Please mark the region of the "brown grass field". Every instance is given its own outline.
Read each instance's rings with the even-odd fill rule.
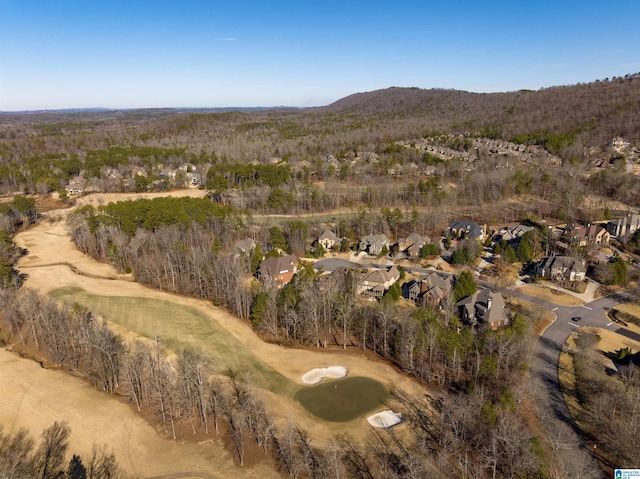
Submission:
[[[63,219],[67,212],[58,210],[50,213],[57,221],[44,221],[33,228],[17,235],[15,243],[29,250],[29,254],[21,259],[18,268],[27,275],[26,286],[42,293],[52,293],[60,299],[80,302],[94,308],[114,325],[115,329],[129,339],[159,335],[173,348],[186,343],[200,348],[217,362],[219,372],[233,366],[251,373],[251,381],[260,388],[280,427],[292,420],[303,428],[320,444],[347,432],[357,443],[363,443],[370,430],[365,417],[344,423],[328,423],[312,417],[292,397],[302,385],[301,376],[310,369],[334,365],[347,366],[350,376],[370,377],[391,388],[400,388],[410,393],[425,393],[424,388],[384,363],[337,349],[326,351],[293,350],[263,342],[246,323],[208,302],[153,290],[134,282],[126,275],[118,275],[112,267],[95,261],[77,251],[67,235]],[[61,371],[42,370],[38,364],[3,351],[0,372],[3,376],[3,411],[0,421],[10,432],[24,426],[36,436],[55,420],[68,420],[72,430],[71,449],[80,452],[90,449],[92,442],[105,443],[112,448],[129,474],[140,477],[188,471],[206,471],[221,477],[270,477],[265,465],[250,471],[235,467],[229,454],[215,441],[211,444],[182,444],[164,439],[126,404],[94,390],[84,382]],[[78,204],[134,199],[140,195],[111,195],[91,195],[78,200]],[[190,195],[203,195],[200,190],[185,190]],[[29,401],[39,401],[45,408]]]
[[[37,437],[55,421],[66,421],[71,429],[70,449],[82,457],[88,457],[93,443],[100,445],[105,444],[109,450],[114,452],[120,465],[133,477],[146,477],[188,471],[203,471],[221,477],[231,478],[250,477],[256,478],[277,477],[267,466],[258,466],[253,469],[241,469],[234,466],[231,457],[219,440],[214,439],[201,443],[177,442],[163,437],[129,406],[98,390],[82,380],[62,371],[42,369],[36,361],[24,359],[13,353],[0,348],[0,382],[3,386],[2,403],[0,410],[0,422],[7,431],[14,432],[24,427]]]
[[[556,304],[567,306],[578,305],[584,304],[584,301],[574,296],[561,292],[557,292],[547,287],[534,286],[530,285],[525,285],[518,290],[528,295],[552,302]]]

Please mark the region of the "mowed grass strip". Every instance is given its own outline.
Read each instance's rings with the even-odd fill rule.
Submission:
[[[54,298],[67,303],[77,303],[109,321],[147,338],[160,338],[172,350],[176,351],[183,347],[192,347],[200,350],[212,360],[216,373],[225,374],[230,370],[239,373],[248,373],[254,385],[272,392],[293,398],[300,387],[263,362],[213,318],[193,308],[163,300],[135,297],[104,296],[91,294],[81,288],[73,287],[66,287],[55,290],[51,293]]]
[[[295,399],[301,403],[305,409],[318,418],[333,422],[347,422],[362,416],[366,413],[383,405],[388,397],[388,391],[382,383],[366,377],[353,377],[334,381],[324,380],[321,384],[307,387],[297,393]]]

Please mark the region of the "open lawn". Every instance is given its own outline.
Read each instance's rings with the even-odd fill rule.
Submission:
[[[640,306],[639,304],[631,303],[624,303],[615,307],[615,310],[616,309],[627,314],[634,316],[640,320]]]
[[[554,290],[547,287],[541,286],[525,285],[518,289],[521,292],[534,297],[555,303],[560,305],[569,306],[581,305],[585,302],[572,295]]]
[[[152,339],[159,336],[171,350],[176,351],[182,347],[190,346],[200,350],[213,360],[213,365],[217,374],[224,374],[230,370],[241,373],[250,372],[255,386],[292,398],[300,387],[268,366],[243,345],[214,319],[191,307],[156,299],[136,297],[119,297],[95,295],[76,287],[59,288],[51,293],[54,297],[64,302],[81,304],[109,321],[137,334]]]
[[[315,416],[328,421],[337,422],[351,421],[376,408],[383,406],[388,396],[388,392],[382,384],[369,378],[359,377],[349,377],[351,378],[324,381],[320,384],[304,388],[297,394],[296,399],[310,412]]]
[[[516,308],[520,308],[525,312],[527,316],[533,320],[534,324],[534,332],[536,336],[540,336],[544,331],[555,319],[555,313],[546,309],[539,305],[519,298],[511,298],[511,305]]]
[[[633,303],[626,303],[615,306],[616,313],[615,317],[620,319],[628,323],[627,327],[635,326],[636,328],[640,326],[640,305]]]

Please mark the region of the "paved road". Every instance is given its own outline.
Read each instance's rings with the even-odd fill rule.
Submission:
[[[500,288],[493,284],[477,280],[478,284],[539,305],[556,313],[556,319],[544,332],[535,346],[530,363],[530,371],[533,389],[536,393],[536,402],[550,437],[557,439],[561,436],[562,440],[559,446],[559,453],[567,478],[580,479],[596,479],[604,476],[591,453],[591,449],[583,441],[580,432],[573,419],[563,396],[559,380],[559,357],[568,338],[579,326],[590,326],[606,329],[636,340],[640,340],[640,335],[609,320],[605,313],[618,304],[639,300],[640,291],[631,291],[607,296],[579,306],[563,306],[528,295],[516,290]],[[348,266],[349,261],[321,260],[327,262],[326,267]],[[427,269],[415,267],[406,267],[407,271],[414,273],[427,273]],[[386,265],[368,264],[360,264],[361,267],[386,267]],[[580,317],[581,321],[572,321],[573,317]],[[450,273],[437,272],[444,276]]]
[[[636,292],[630,292],[601,298],[581,306],[556,306],[552,308],[558,318],[541,336],[534,350],[530,365],[530,373],[538,407],[543,413],[544,421],[550,436],[554,435],[551,431],[560,431],[563,424],[569,426],[563,438],[563,445],[559,455],[566,469],[576,478],[592,478],[604,477],[592,456],[589,446],[585,444],[570,413],[561,390],[559,379],[559,357],[570,334],[580,326],[591,326],[606,329],[628,337],[639,336],[635,333],[621,327],[607,319],[606,311],[617,305],[634,299]],[[583,318],[577,322],[570,319],[578,316]]]

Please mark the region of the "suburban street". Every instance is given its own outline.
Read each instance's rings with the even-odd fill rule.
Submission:
[[[617,305],[634,299],[634,292],[627,292],[600,298],[580,306],[555,306],[551,308],[555,313],[557,318],[544,332],[539,339],[532,355],[530,366],[530,372],[539,410],[550,413],[544,415],[546,426],[550,436],[554,435],[553,431],[560,431],[564,428],[560,423],[567,425],[560,455],[564,463],[565,469],[576,473],[575,477],[603,477],[591,455],[592,445],[585,444],[578,432],[563,395],[559,380],[559,361],[560,355],[570,334],[580,327],[589,326],[606,329],[636,340],[640,340],[639,335],[610,321],[605,312]],[[572,321],[572,317],[581,317],[581,321]]]
[[[542,334],[536,344],[530,360],[530,374],[537,408],[550,437],[563,440],[559,443],[559,454],[568,477],[589,479],[604,477],[595,461],[591,452],[593,445],[585,444],[571,415],[563,395],[559,379],[559,359],[568,337],[580,327],[593,327],[605,329],[640,342],[640,334],[629,330],[610,320],[605,313],[617,305],[627,302],[638,301],[640,291],[629,291],[599,298],[578,306],[563,306],[524,293],[515,288],[502,288],[485,281],[475,281],[478,285],[499,291],[505,294],[537,304],[555,313],[556,319]],[[315,262],[315,267],[330,271],[342,267],[358,266],[368,268],[383,268],[389,265],[372,263],[358,263],[336,258],[328,258]],[[422,274],[434,270],[416,267],[405,267],[407,271],[416,274]],[[452,274],[438,271],[440,275]],[[571,319],[581,317],[579,322]]]

